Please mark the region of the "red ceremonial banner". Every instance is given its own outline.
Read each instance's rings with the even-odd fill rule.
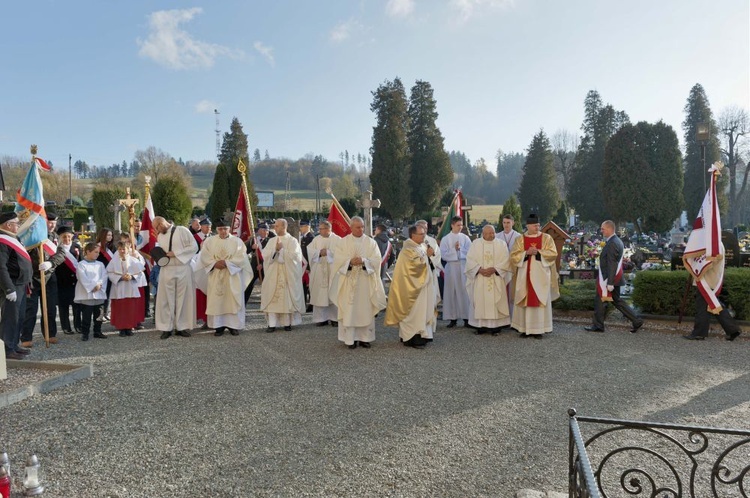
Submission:
[[[332,224],[332,232],[341,237],[344,237],[352,232],[347,221],[348,216],[340,211],[336,203],[332,203],[327,220]]]

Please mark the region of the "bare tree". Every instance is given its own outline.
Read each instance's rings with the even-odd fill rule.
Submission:
[[[740,207],[740,202],[744,195],[750,170],[749,165],[743,165],[739,152],[739,144],[750,130],[750,118],[747,110],[737,106],[731,106],[726,108],[720,113],[717,126],[719,130],[721,142],[721,151],[727,160],[727,168],[729,172],[729,203],[730,207],[729,216],[731,225],[735,226],[739,223]],[[737,179],[738,174],[742,174],[742,179],[738,186]],[[744,166],[744,175],[742,170]]]
[[[558,129],[551,137],[550,141],[552,146],[554,158],[554,164],[558,177],[558,187],[561,193],[561,197],[565,199],[569,190],[569,184],[573,167],[575,163],[575,155],[579,145],[579,138],[576,133],[565,129]]]
[[[149,146],[146,150],[139,150],[135,152],[134,157],[141,167],[141,173],[151,176],[152,186],[157,182],[160,176],[164,176],[170,172],[174,172],[181,171],[179,166],[173,157],[164,151],[153,146]]]

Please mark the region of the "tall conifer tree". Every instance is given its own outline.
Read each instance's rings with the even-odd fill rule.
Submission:
[[[540,130],[532,139],[523,169],[523,176],[519,190],[520,202],[524,216],[536,211],[542,224],[552,219],[559,207],[560,202],[556,182],[556,174],[554,168],[554,158],[549,140],[544,131]]]
[[[371,109],[376,115],[376,124],[373,129],[371,152],[372,164],[370,179],[374,194],[382,201],[382,208],[394,219],[401,220],[412,214],[414,210],[411,200],[410,183],[410,160],[407,141],[407,133],[409,122],[405,89],[399,78],[395,78],[392,82],[387,81],[374,90]]]
[[[411,171],[410,182],[412,202],[416,213],[424,213],[434,210],[437,206],[443,191],[450,185],[453,179],[453,174],[448,154],[444,148],[444,139],[436,123],[438,115],[432,87],[428,82],[418,80],[411,90],[408,112],[410,125],[408,131],[407,138],[411,160]]]
[[[220,163],[217,167],[215,172],[212,190],[209,201],[209,215],[215,219],[220,218],[224,212],[235,207],[229,196],[229,180],[227,170],[224,164]],[[236,197],[233,202],[236,203]]]
[[[242,177],[237,168],[240,158],[248,169],[250,164],[248,150],[248,136],[244,132],[241,124],[235,116],[231,123],[229,132],[224,133],[223,141],[218,160],[226,169],[228,184],[228,195],[231,205],[230,209],[234,209],[242,182]],[[246,176],[248,189],[249,198],[252,206],[257,205],[257,197],[255,194],[254,188],[246,172]],[[214,182],[214,190],[217,186],[215,177]]]

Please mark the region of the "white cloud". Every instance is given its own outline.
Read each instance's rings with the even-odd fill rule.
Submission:
[[[181,28],[182,24],[189,22],[196,15],[202,13],[202,9],[197,7],[189,9],[156,11],[149,15],[149,34],[145,40],[138,39],[139,51],[139,56],[150,59],[163,66],[174,69],[186,69],[207,68],[212,66],[218,57],[223,56],[234,58],[240,58],[244,55],[242,51],[194,39],[191,34]]]
[[[451,0],[450,3],[451,7],[457,10],[461,21],[466,21],[474,15],[477,10],[485,7],[498,8],[512,8],[515,4],[515,0]]]
[[[275,66],[275,60],[273,54],[273,48],[265,45],[261,41],[256,41],[253,46],[255,50],[263,56],[269,63],[272,67]]]
[[[414,11],[415,7],[415,0],[388,0],[386,7],[386,13],[389,17],[398,18],[406,18]]]
[[[341,22],[333,28],[329,34],[329,40],[334,43],[341,43],[352,37],[352,36],[365,31],[365,27],[362,23],[352,17],[351,19]]]
[[[208,100],[204,99],[195,104],[195,111],[198,113],[211,113],[219,107],[215,102]]]

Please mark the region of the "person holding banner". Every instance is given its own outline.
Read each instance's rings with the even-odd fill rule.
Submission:
[[[39,250],[43,251],[44,262],[39,265],[34,264],[34,270],[31,293],[26,300],[25,315],[21,332],[21,345],[26,348],[33,347],[33,332],[37,322],[37,317],[41,295],[41,271],[45,273],[46,286],[47,314],[41,318],[47,321],[49,334],[49,343],[54,344],[58,343],[56,323],[58,297],[57,282],[55,274],[55,269],[62,264],[64,264],[65,258],[64,250],[56,245],[59,239],[55,231],[57,220],[56,213],[47,212],[47,240],[40,245],[28,251],[34,263],[40,261]]]
[[[74,302],[75,293],[75,289],[77,282],[76,272],[78,263],[82,256],[82,249],[80,245],[73,240],[73,230],[67,226],[62,226],[57,229],[57,233],[60,239],[59,247],[64,250],[65,258],[64,264],[58,266],[55,271],[57,279],[58,293],[58,305],[61,325],[64,334],[72,335],[76,332],[80,333],[81,329],[81,309],[79,304]],[[70,310],[71,306],[73,311],[73,326],[71,329],[70,318]]]
[[[605,220],[601,226],[601,231],[606,243],[600,254],[597,287],[597,295],[595,299],[595,308],[592,325],[584,327],[585,330],[595,332],[605,332],[604,323],[607,302],[611,302],[632,324],[630,332],[635,333],[643,326],[644,322],[635,312],[632,308],[623,301],[620,295],[620,288],[622,284],[622,277],[623,273],[622,266],[624,247],[623,243],[615,233],[616,225],[612,220]]]
[[[24,247],[17,238],[17,233],[20,225],[18,215],[14,212],[2,212],[0,216],[0,317],[0,328],[4,345],[6,359],[23,359],[29,354],[29,350],[19,346],[19,334],[24,316],[27,286],[31,283],[33,270],[31,257]]]

